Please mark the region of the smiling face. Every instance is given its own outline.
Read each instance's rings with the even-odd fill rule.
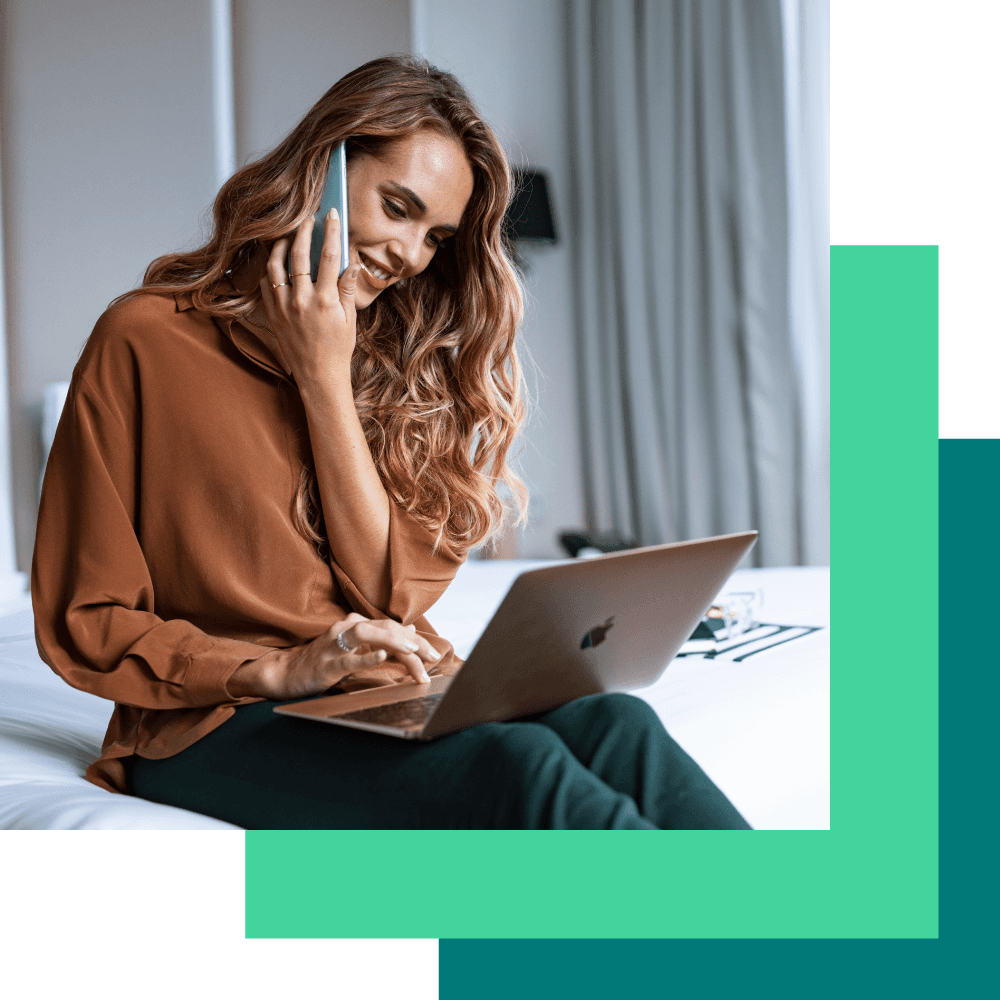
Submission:
[[[357,310],[370,305],[381,291],[398,281],[420,273],[428,266],[440,243],[454,235],[473,191],[473,173],[460,143],[433,131],[424,130],[391,143],[378,157],[358,151],[347,164],[349,238],[351,263],[362,263],[355,300]]]

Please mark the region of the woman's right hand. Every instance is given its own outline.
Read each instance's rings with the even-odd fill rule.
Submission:
[[[233,698],[258,697],[279,701],[307,697],[321,693],[358,670],[379,665],[391,655],[406,668],[418,683],[430,683],[424,664],[436,664],[441,656],[425,638],[416,633],[415,625],[405,626],[389,619],[371,620],[353,613],[310,642],[300,646],[274,650],[240,666],[229,679],[227,687]],[[342,632],[351,651],[346,653],[336,641]]]
[[[357,338],[355,297],[361,264],[349,262],[344,274],[340,275],[340,220],[334,208],[326,216],[322,254],[316,283],[311,280],[311,243],[315,220],[309,215],[292,236],[284,236],[274,241],[260,286],[267,327],[276,340],[281,354],[300,390],[318,379],[324,383],[336,372],[350,382],[350,365]],[[286,256],[290,262],[291,272],[286,269]]]

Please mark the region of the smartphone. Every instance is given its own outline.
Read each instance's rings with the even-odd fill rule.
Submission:
[[[318,272],[325,232],[325,219],[330,208],[336,208],[340,221],[340,275],[349,265],[349,238],[346,173],[346,152],[345,143],[341,142],[332,150],[328,173],[319,208],[314,218],[310,255],[312,281],[317,281]],[[290,251],[286,262],[287,272],[291,274]]]

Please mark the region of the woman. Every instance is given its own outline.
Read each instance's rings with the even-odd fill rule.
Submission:
[[[81,356],[47,467],[31,582],[40,654],[69,684],[116,701],[102,753],[86,775],[101,786],[210,814],[246,827],[747,827],[741,817],[639,700],[619,695],[587,697],[530,720],[480,726],[425,744],[275,716],[273,702],[454,672],[461,663],[422,616],[450,583],[469,550],[499,530],[504,511],[497,489],[504,483],[524,510],[524,490],[505,460],[522,417],[515,336],[521,313],[521,294],[500,234],[511,177],[497,140],[454,78],[417,60],[387,57],[360,67],[335,85],[276,150],[234,174],[215,199],[213,236],[203,248],[154,260],[139,291],[123,296],[101,317]],[[312,221],[333,146],[347,140],[350,263],[339,281],[339,218],[326,218],[323,260],[315,284],[308,273]]]

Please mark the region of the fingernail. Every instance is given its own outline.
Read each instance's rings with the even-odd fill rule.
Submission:
[[[429,675],[424,671],[421,676],[421,683],[430,683],[430,679]]]
[[[386,659],[387,655],[386,651],[382,650],[378,650],[376,654],[376,658],[380,661]]]
[[[420,647],[415,643],[409,642],[404,643],[404,648],[409,652],[416,652]]]
[[[331,207],[328,213],[328,218],[336,219],[339,218],[338,213],[335,207]]]
[[[440,659],[441,654],[437,651],[431,647],[428,654],[431,659],[436,660]]]

